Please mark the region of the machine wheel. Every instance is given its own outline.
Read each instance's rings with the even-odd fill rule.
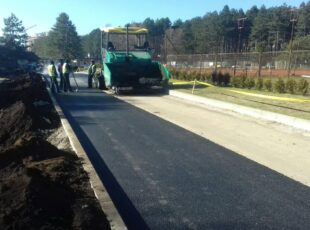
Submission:
[[[101,75],[98,79],[99,85],[99,89],[104,90],[102,89],[106,89],[105,82],[104,81],[104,77],[102,76]]]
[[[115,95],[119,95],[120,94],[120,90],[119,87],[115,86],[114,87],[113,85],[112,90]]]
[[[161,91],[163,94],[169,94],[169,85],[167,80],[166,79],[163,83]]]
[[[115,90],[115,94],[118,95],[120,94],[120,90],[119,87],[116,87]]]

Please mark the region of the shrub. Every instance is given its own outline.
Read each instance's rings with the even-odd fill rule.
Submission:
[[[286,90],[290,93],[293,94],[295,93],[297,87],[297,83],[296,82],[293,78],[288,78],[290,79],[287,79],[285,86]]]
[[[200,77],[200,81],[204,82],[205,80],[206,82],[206,78],[204,73],[202,73]]]
[[[212,83],[215,83],[213,84],[218,83],[218,75],[216,71],[213,71],[211,75],[211,79]]]
[[[234,77],[236,76],[232,77],[232,86],[236,88],[239,88],[240,86],[240,78],[238,77]]]
[[[212,76],[210,74],[206,74],[205,77],[205,81],[209,83],[213,82],[212,81]]]
[[[184,71],[184,73],[183,77],[185,81],[188,81],[189,77],[188,72]]]
[[[223,82],[225,86],[227,86],[231,83],[230,82],[231,77],[229,73],[225,73],[223,76]]]
[[[171,78],[176,79],[177,79],[177,75],[176,77],[177,73],[177,70],[173,68],[171,69],[169,69],[169,71]]]
[[[284,81],[280,78],[277,78],[279,79],[275,82],[274,87],[275,91],[279,93],[285,93],[285,85]]]
[[[309,86],[309,82],[305,79],[301,79],[298,84],[298,90],[303,94],[301,95],[306,95],[308,91]]]
[[[222,86],[224,82],[224,76],[221,71],[220,71],[217,76],[217,82],[219,86]]]
[[[246,86],[246,81],[247,77],[243,75],[242,77],[241,75],[240,82],[240,86],[241,88],[245,88]]]
[[[192,71],[190,74],[190,80],[195,80],[196,79],[197,80],[198,73],[196,71]]]
[[[170,68],[169,71],[171,77],[174,78],[175,78],[176,72],[177,71],[173,68]]]
[[[184,71],[180,71],[179,76],[180,81],[181,80],[185,80],[186,76],[185,77],[186,73]]]
[[[180,71],[176,70],[175,73],[174,77],[176,78],[174,79],[179,79],[180,77]]]
[[[257,90],[262,90],[264,85],[264,82],[262,77],[260,77],[256,79],[256,84],[255,85]]]
[[[196,77],[194,78],[198,81],[200,81],[201,76],[200,73],[197,73]]]
[[[272,91],[273,85],[271,79],[267,79],[264,83],[264,85],[267,91],[268,90],[270,93]]]
[[[246,88],[250,89],[254,87],[255,86],[255,82],[253,78],[252,77],[248,77],[246,78],[244,83]]]

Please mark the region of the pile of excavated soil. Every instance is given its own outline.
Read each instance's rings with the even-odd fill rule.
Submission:
[[[90,185],[87,173],[83,170],[80,160],[72,151],[59,149],[48,141],[54,131],[58,135],[60,124],[60,120],[52,105],[40,75],[34,74],[17,74],[5,77],[9,79],[0,82],[0,225],[1,229],[111,229]]]

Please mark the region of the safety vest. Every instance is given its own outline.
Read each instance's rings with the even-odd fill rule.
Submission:
[[[91,75],[95,74],[96,70],[96,65],[95,64],[91,64],[88,69],[88,74]]]
[[[62,70],[64,74],[67,73],[71,72],[70,71],[67,63],[64,63],[62,67]]]
[[[48,67],[48,75],[51,77],[56,77],[57,75],[55,66],[52,64],[51,63]]]

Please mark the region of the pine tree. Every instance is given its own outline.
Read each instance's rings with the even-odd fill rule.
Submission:
[[[61,13],[56,20],[56,23],[52,29],[49,33],[49,43],[51,50],[51,56],[56,58],[73,59],[78,58],[82,56],[82,51],[80,38],[77,33],[75,25],[70,21],[69,16],[65,13]]]
[[[100,59],[100,52],[101,48],[100,44],[101,40],[101,32],[99,28],[90,32],[89,34],[82,37],[82,44],[84,55],[85,57],[88,53],[89,54],[91,58]]]
[[[32,51],[41,58],[48,59],[53,57],[50,54],[51,51],[49,45],[49,37],[44,34],[40,34],[42,35],[35,39],[32,47]]]
[[[298,32],[297,30],[297,35],[300,36],[306,36],[310,34],[310,1],[307,3],[305,3],[301,4],[300,9],[298,21],[297,26]]]
[[[27,38],[27,34],[21,20],[20,20],[12,13],[10,17],[4,19],[4,24],[5,26],[3,30],[3,36],[2,41],[7,48],[14,49],[25,49],[26,47]]]

